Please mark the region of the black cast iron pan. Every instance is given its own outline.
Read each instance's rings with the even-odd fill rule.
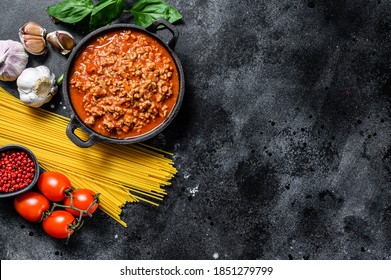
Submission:
[[[185,86],[184,73],[179,59],[174,52],[174,50],[179,34],[177,30],[172,24],[167,21],[162,19],[158,19],[148,27],[145,28],[131,24],[115,24],[103,27],[89,34],[79,42],[69,57],[64,75],[63,86],[63,91],[65,100],[69,105],[71,109],[71,113],[70,122],[66,130],[66,134],[73,143],[78,146],[84,148],[92,146],[100,142],[104,142],[116,144],[132,144],[142,142],[155,136],[164,130],[176,116],[180,108],[183,98]],[[178,70],[179,78],[179,91],[177,101],[170,113],[162,124],[161,124],[154,129],[146,133],[134,137],[122,139],[105,136],[98,133],[93,130],[84,123],[76,113],[72,104],[69,94],[69,78],[73,63],[80,53],[91,40],[104,33],[116,30],[123,30],[126,29],[140,31],[153,38],[166,48],[175,63]],[[168,42],[164,42],[161,38],[156,35],[158,28],[161,25],[165,26],[170,32],[172,36]],[[88,139],[84,141],[74,133],[78,127],[88,134]]]

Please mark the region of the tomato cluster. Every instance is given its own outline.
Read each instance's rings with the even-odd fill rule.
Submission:
[[[38,180],[38,188],[40,192],[34,192],[30,191],[17,196],[14,201],[14,207],[19,214],[25,219],[31,222],[35,222],[42,221],[43,230],[49,235],[55,238],[68,238],[82,225],[82,217],[86,216],[90,216],[97,210],[99,201],[98,198],[99,194],[95,194],[93,191],[86,189],[73,189],[69,180],[63,173],[49,171],[41,174]],[[54,210],[57,208],[62,208],[65,210]],[[58,204],[61,200],[64,204]],[[52,201],[52,208],[49,207]]]

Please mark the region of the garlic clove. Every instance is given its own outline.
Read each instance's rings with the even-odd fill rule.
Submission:
[[[50,79],[51,75],[53,75],[49,68],[43,65],[40,66],[36,67],[35,66],[35,70],[40,76],[49,77]]]
[[[46,31],[43,27],[38,24],[34,22],[29,22],[19,29],[19,38],[27,52],[28,52],[34,55],[40,55],[45,54],[47,49],[46,47],[46,43],[45,39]]]
[[[75,45],[75,41],[73,37],[69,32],[60,30],[59,31],[55,31],[47,34],[46,39],[50,44],[62,54],[65,55],[71,52],[73,49]]]
[[[18,78],[17,80],[17,84],[18,90],[24,92],[22,93],[28,94],[34,86],[38,76],[36,72],[35,68],[29,68],[26,68]]]
[[[75,45],[75,41],[72,35],[69,33],[65,31],[59,31],[57,32],[56,33],[57,37],[62,46],[67,50],[72,50]]]
[[[42,27],[42,26],[35,22],[29,22],[27,23],[19,29],[19,32],[23,34],[27,34],[34,35],[38,36],[45,37],[46,33],[46,29]]]
[[[47,52],[46,42],[44,38],[39,36],[23,34],[20,38],[21,41],[26,51],[34,55],[41,55]]]

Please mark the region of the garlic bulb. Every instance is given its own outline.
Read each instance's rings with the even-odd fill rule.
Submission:
[[[39,107],[46,103],[50,101],[53,96],[57,93],[58,88],[56,83],[55,76],[46,66],[39,66],[35,68],[26,68],[18,78],[17,81],[17,85],[21,100],[28,105],[34,107]]]
[[[10,40],[0,40],[0,80],[5,81],[13,81],[17,79],[17,78],[22,72],[26,68],[28,61],[28,56],[24,49],[23,45],[19,42]]]

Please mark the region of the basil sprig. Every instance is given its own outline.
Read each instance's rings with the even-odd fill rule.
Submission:
[[[146,27],[153,23],[155,20],[163,18],[167,20],[172,23],[182,19],[182,15],[174,8],[170,5],[164,1],[160,0],[139,0],[132,6],[130,10],[124,12],[129,12],[134,16],[135,22],[138,25]]]
[[[100,0],[98,4],[93,8],[89,24],[90,28],[90,30],[93,30],[101,26],[103,26],[109,24],[113,21],[119,18],[122,13],[124,9],[124,4],[125,6],[124,0]]]
[[[182,15],[174,8],[163,0],[139,0],[131,6],[129,10],[124,10],[125,2],[124,0],[100,0],[95,6],[92,0],[65,0],[55,5],[50,6],[46,9],[49,15],[63,22],[72,24],[80,22],[89,16],[89,24],[90,32],[100,27],[111,23],[119,18],[124,11],[132,14],[136,24],[144,27],[148,26],[157,19],[163,18],[173,23],[181,19]]]
[[[63,22],[68,23],[76,23],[82,20],[91,13],[94,7],[92,0],[65,0],[56,5],[50,6],[47,9],[48,14],[53,17]]]

